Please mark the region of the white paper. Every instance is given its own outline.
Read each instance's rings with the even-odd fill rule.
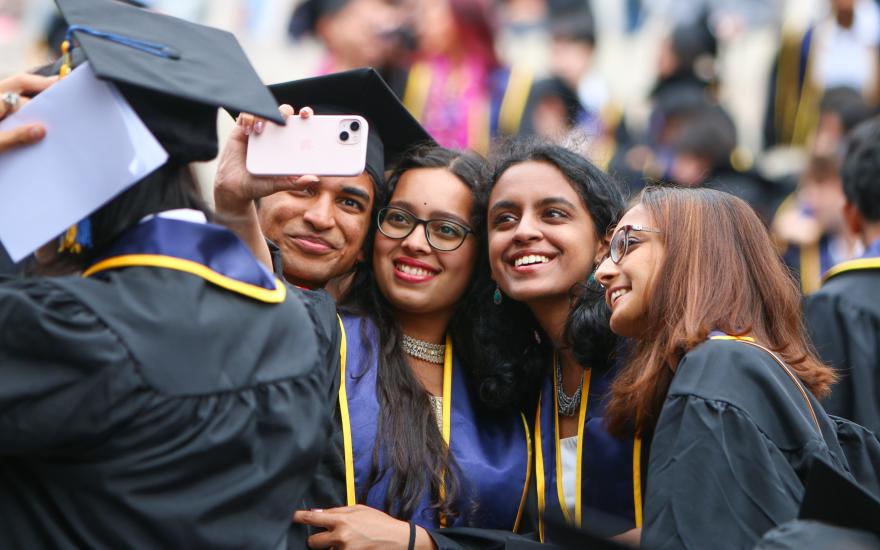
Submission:
[[[46,129],[46,136],[41,142],[0,153],[0,239],[13,261],[18,261],[57,236],[166,162],[169,156],[113,85],[97,79],[86,62],[73,71],[65,78],[37,96],[18,111],[0,122],[0,131],[6,131],[25,123],[40,122]]]

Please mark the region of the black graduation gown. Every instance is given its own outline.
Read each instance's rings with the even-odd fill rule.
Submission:
[[[10,281],[0,285],[0,512],[0,546],[12,548],[283,548],[293,504],[308,485],[325,440],[330,411],[326,394],[337,348],[329,330],[336,321],[334,303],[288,289],[283,303],[269,304],[219,287],[192,273],[155,267],[130,267],[79,277]]]
[[[821,289],[805,300],[804,309],[806,324],[813,342],[821,358],[836,369],[841,376],[839,380],[823,403],[829,413],[851,420],[880,434],[880,257],[876,268],[844,271],[828,279]]]
[[[21,272],[21,263],[16,264],[11,260],[1,243],[0,246],[0,276],[11,276]]]
[[[752,548],[765,532],[797,517],[811,460],[818,456],[842,471],[847,471],[846,460],[834,436],[834,425],[814,398],[810,397],[823,433],[817,430],[802,395],[793,382],[768,353],[740,341],[710,340],[698,346],[685,355],[679,363],[653,435],[647,474],[642,545],[653,550],[686,548],[695,549],[722,547],[731,549]]]
[[[875,550],[880,547],[880,536],[861,530],[830,525],[822,522],[806,520],[795,520],[780,526],[766,534],[753,550],[823,550],[834,549],[857,550]]]

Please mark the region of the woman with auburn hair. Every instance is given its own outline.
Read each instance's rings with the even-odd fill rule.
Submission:
[[[612,434],[638,433],[649,450],[642,543],[650,548],[707,548],[722,539],[728,548],[751,548],[764,532],[797,516],[807,472],[813,459],[820,458],[849,472],[845,457],[836,439],[834,425],[816,399],[827,393],[835,375],[816,358],[804,334],[798,289],[780,260],[760,219],[744,201],[716,190],[649,187],[621,219],[611,240],[610,253],[596,272],[611,312],[610,325],[615,334],[635,340],[627,363],[614,382],[605,415]]]

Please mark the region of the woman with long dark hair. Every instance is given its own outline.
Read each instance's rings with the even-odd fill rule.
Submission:
[[[605,290],[613,332],[636,341],[625,366],[613,384],[607,415],[609,429],[618,436],[634,432],[651,443],[646,482],[643,542],[649,548],[707,548],[721,541],[728,548],[751,548],[764,532],[797,516],[809,465],[818,458],[849,472],[846,459],[834,436],[835,427],[818,402],[834,380],[834,373],[817,359],[805,337],[798,289],[782,263],[760,219],[744,201],[713,189],[647,188],[620,221],[610,244],[610,255],[596,273]]]
[[[384,547],[405,546],[409,535],[416,545],[431,544],[424,530],[450,526],[473,526],[514,531],[520,521],[530,465],[527,428],[520,414],[489,414],[470,390],[470,357],[461,353],[474,328],[465,308],[480,278],[486,278],[485,247],[480,236],[485,235],[484,160],[435,146],[412,151],[402,159],[389,181],[390,200],[379,213],[367,261],[358,272],[345,301],[340,306],[344,340],[339,399],[338,431],[334,438],[335,447],[325,460],[326,468],[308,505],[323,507],[362,504],[366,506],[319,512],[298,512],[294,520],[329,529],[312,536],[309,543],[318,547],[344,545],[359,537]]]
[[[601,290],[590,275],[607,250],[606,231],[615,223],[625,204],[620,189],[609,177],[579,155],[559,145],[524,139],[510,141],[496,155],[488,204],[488,250],[493,286],[480,294],[484,304],[479,333],[472,339],[474,348],[486,354],[481,370],[481,394],[493,407],[523,409],[534,423],[537,529],[541,540],[554,540],[549,522],[577,524],[610,537],[635,529],[640,511],[638,477],[634,475],[634,458],[638,460],[638,447],[630,436],[615,440],[605,429],[603,417],[603,399],[614,372],[614,351],[618,342],[609,330]],[[572,301],[579,295],[585,306],[578,311],[579,347],[572,347],[567,327]]]

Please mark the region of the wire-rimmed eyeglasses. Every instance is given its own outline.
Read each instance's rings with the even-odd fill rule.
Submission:
[[[378,229],[384,235],[393,239],[403,239],[409,236],[418,225],[424,225],[427,243],[433,248],[440,251],[451,251],[461,247],[468,235],[473,233],[472,229],[460,223],[447,219],[433,219],[425,220],[417,217],[409,211],[399,207],[384,207],[379,212],[377,217]]]
[[[610,243],[609,255],[613,263],[618,264],[628,252],[630,236],[632,232],[636,231],[660,233],[660,230],[632,224],[634,225],[625,225],[617,228]]]

